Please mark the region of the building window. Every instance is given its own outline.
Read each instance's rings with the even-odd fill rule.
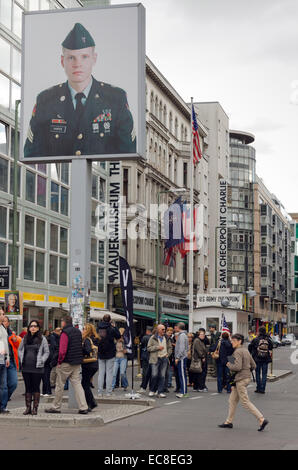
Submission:
[[[51,210],[59,213],[68,217],[69,213],[69,186],[68,188],[69,180],[69,164],[63,164],[51,164],[51,179],[57,181],[51,181]]]
[[[4,159],[5,158],[0,158],[0,190],[6,192],[8,192],[8,160]]]
[[[46,224],[44,220],[38,219],[27,214],[25,215],[24,258],[24,279],[44,283],[45,281],[45,256],[46,258],[45,230]]]
[[[91,291],[99,292],[103,293],[105,290],[105,245],[103,241],[92,238],[91,241],[91,268],[90,283],[90,287]]]
[[[184,162],[183,165],[183,186],[186,188],[188,184],[188,166],[187,162]]]
[[[50,242],[49,275],[49,280],[50,284],[64,286],[68,286],[68,229],[64,227],[59,226],[55,224],[50,224]]]

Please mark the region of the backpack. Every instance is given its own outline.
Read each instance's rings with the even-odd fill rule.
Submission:
[[[100,328],[97,330],[100,342],[98,348],[98,352],[99,354],[103,354],[107,353],[111,346],[111,342],[110,342],[108,333],[107,328]]]
[[[257,350],[257,358],[260,359],[267,359],[269,355],[269,343],[268,339],[264,338],[261,338],[258,343]]]

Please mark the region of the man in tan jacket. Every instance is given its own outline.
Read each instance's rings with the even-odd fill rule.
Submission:
[[[218,426],[222,428],[233,428],[233,421],[237,405],[240,399],[242,406],[252,413],[257,419],[260,425],[258,431],[263,431],[269,421],[265,419],[262,413],[253,405],[249,399],[247,391],[247,387],[251,381],[251,370],[255,369],[256,365],[248,350],[243,347],[244,337],[240,334],[233,335],[231,340],[234,351],[232,358],[234,358],[226,364],[230,371],[235,373],[234,382],[232,386],[232,390],[229,401],[229,415],[225,422]]]
[[[165,376],[168,363],[168,356],[167,339],[165,335],[166,327],[161,324],[157,326],[157,331],[155,335],[151,336],[148,343],[147,348],[149,354],[149,363],[151,366],[151,377],[149,397],[156,395],[160,398],[164,398],[167,396],[164,394],[165,382]]]

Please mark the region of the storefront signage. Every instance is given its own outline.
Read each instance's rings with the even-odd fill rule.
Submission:
[[[197,308],[210,307],[222,307],[222,300],[227,299],[229,302],[229,307],[227,308],[236,308],[241,309],[242,307],[242,294],[198,294],[197,299]]]
[[[11,286],[11,266],[0,266],[0,287],[1,289],[10,290]]]
[[[219,185],[219,223],[217,229],[217,278],[218,282],[217,283],[219,288],[227,288],[227,189],[228,185],[226,180],[220,178]]]
[[[109,284],[119,283],[119,266],[120,244],[120,232],[121,210],[121,162],[111,162],[109,166],[109,174],[110,178],[109,191],[109,202],[108,225],[108,280]]]

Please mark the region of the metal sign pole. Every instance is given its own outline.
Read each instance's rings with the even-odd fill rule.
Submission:
[[[82,330],[84,322],[85,308],[86,298],[90,284],[91,233],[91,199],[92,177],[92,161],[82,158],[72,159],[71,172],[71,218],[70,241],[70,259],[69,276],[71,315],[73,319],[73,325],[78,327]],[[68,407],[73,409],[77,407],[73,389],[70,383],[69,388],[69,398]]]

